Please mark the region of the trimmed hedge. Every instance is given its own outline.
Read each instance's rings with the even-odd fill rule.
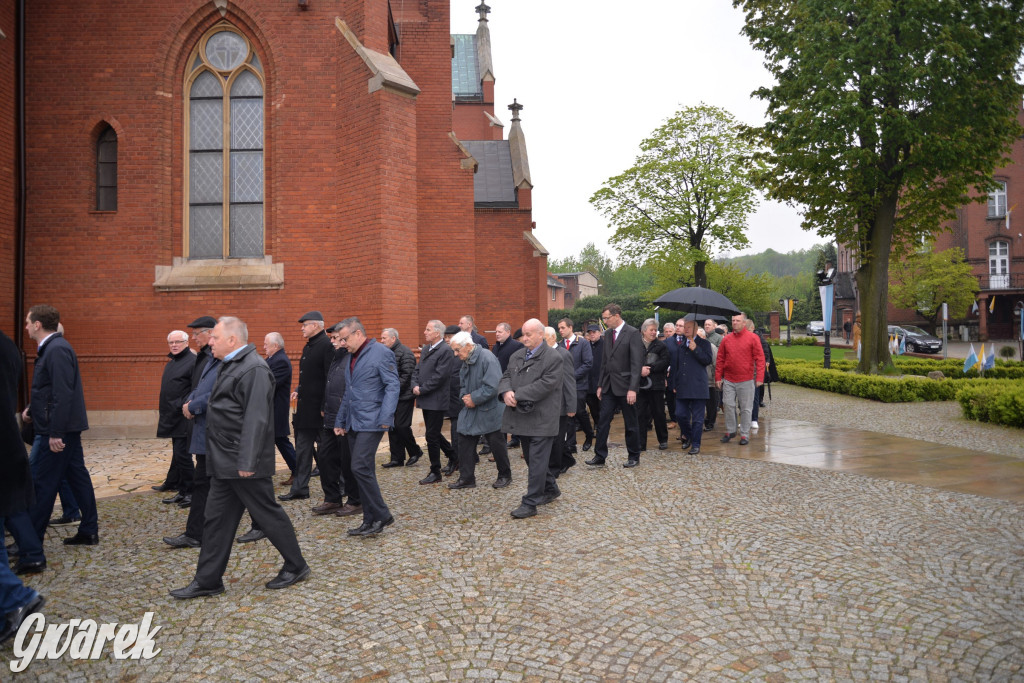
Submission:
[[[918,376],[900,378],[871,375],[859,375],[840,369],[828,369],[813,367],[810,363],[779,360],[777,366],[781,382],[837,393],[861,397],[888,403],[920,401],[943,401],[954,400],[957,390],[964,384],[976,380],[966,379],[955,379],[933,380]]]
[[[941,371],[949,378],[953,379],[970,378],[980,378],[977,370],[972,369],[963,374],[963,361],[955,359],[940,360],[900,357],[894,359],[894,364],[899,374],[925,375],[932,371]],[[995,367],[984,372],[984,379],[1024,379],[1024,364],[1017,362],[1008,362],[997,360]],[[838,370],[854,370],[857,366],[857,361],[843,358],[837,358],[833,357],[831,361],[832,368]],[[821,367],[820,361],[812,361],[801,359],[779,359],[779,363],[801,363],[811,367]]]
[[[791,346],[813,346],[817,344],[817,339],[814,337],[793,337],[791,340]],[[787,344],[785,338],[781,339],[769,338],[767,341],[770,346],[786,346]]]
[[[1024,386],[1018,381],[1012,380],[975,382],[962,387],[955,396],[961,407],[965,418],[985,422],[1020,428],[1024,428]]]

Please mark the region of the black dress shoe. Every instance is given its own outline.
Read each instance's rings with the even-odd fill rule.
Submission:
[[[706,432],[710,431],[714,429],[714,425],[704,425],[704,431]]]
[[[318,467],[314,467],[310,473],[310,477],[319,477],[320,475],[320,471]]]
[[[734,433],[727,433],[726,435],[721,438],[721,442],[724,443],[728,443],[731,439],[735,437],[737,435]]]
[[[498,489],[506,487],[510,484],[512,480],[511,477],[502,477],[500,475],[492,485],[493,488]]]
[[[172,497],[167,499],[163,499],[161,502],[165,504],[175,504],[180,502],[186,497],[182,494],[178,493]]]
[[[516,438],[515,438],[511,440],[506,444],[507,448],[519,448],[521,444],[520,445],[520,440]]]
[[[73,536],[63,539],[63,545],[99,545],[99,538],[97,534],[84,534],[80,531]]]
[[[6,613],[7,622],[6,627],[0,630],[0,643],[4,643],[17,633],[25,619],[31,615],[41,610],[45,602],[45,598],[37,592],[26,604]]]
[[[667,450],[668,448],[668,443],[666,442],[662,442],[660,443],[659,444],[659,450]]]
[[[489,445],[485,444],[481,448],[478,453],[478,455],[487,455],[491,453],[492,453],[492,451]]]
[[[448,484],[449,489],[455,489],[476,488],[476,482],[459,479],[458,481]]]
[[[700,447],[698,446],[693,446],[688,450],[688,454],[692,455],[696,455],[700,453]]]
[[[243,544],[258,541],[267,537],[261,529],[250,529],[249,531],[236,539],[236,543]]]
[[[561,495],[560,491],[553,491],[545,494],[543,499],[537,505],[546,505],[552,502],[557,499]]]
[[[592,445],[592,438],[588,437],[587,437],[584,442],[582,446],[582,450],[584,451],[588,451],[591,449]]]
[[[419,484],[424,485],[441,482],[442,480],[440,473],[434,472],[432,471],[423,479],[419,481]]]
[[[624,468],[636,468],[639,464],[639,460],[635,459],[628,459],[626,463],[622,464]]]
[[[298,500],[309,499],[309,493],[301,494],[293,492],[288,492],[290,493],[278,495],[278,499],[282,501]]]
[[[444,477],[451,476],[458,468],[459,463],[457,459],[450,459],[447,464],[445,468],[442,469],[442,473]]]
[[[201,541],[184,534],[175,537],[164,537],[163,541],[167,544],[175,548],[183,548],[188,547],[193,548],[197,548],[201,547]]]
[[[347,535],[352,536],[360,536],[374,524],[370,521],[365,521],[358,527],[354,528],[347,531]]]
[[[746,437],[741,436],[739,441],[739,445],[747,445],[749,442],[748,438]]]
[[[213,588],[201,588],[197,582],[193,580],[189,585],[183,588],[171,590],[169,593],[172,597],[179,599],[189,599],[204,596],[211,596],[220,594],[226,592],[223,584]]]
[[[43,560],[38,562],[25,562],[19,561],[14,568],[14,573],[18,575],[40,573],[45,570],[47,561]]]
[[[535,506],[523,504],[510,513],[513,518],[522,519],[534,516],[537,514],[537,510]]]
[[[82,516],[80,515],[74,517],[63,515],[63,516],[52,519],[48,522],[48,526],[62,526],[80,522]]]
[[[355,535],[364,536],[369,536],[376,535],[382,532],[384,528],[390,525],[394,522],[393,515],[386,520],[378,520],[371,523],[367,528]]]
[[[186,509],[190,507],[192,503],[192,495],[186,495],[177,503],[177,507],[184,509]]]
[[[406,467],[410,467],[414,465],[419,461],[422,456],[422,452],[421,454],[415,455],[410,456],[408,460],[405,464]]]
[[[282,569],[277,576],[265,585],[267,589],[281,589],[307,579],[311,572],[311,570],[308,564],[298,572],[292,572]]]
[[[151,489],[155,491],[162,492],[177,490],[177,488],[175,485],[166,482],[155,486],[151,486]]]
[[[382,464],[382,468],[388,468],[401,467],[405,464],[400,461],[391,460],[391,461]]]
[[[600,457],[596,455],[594,457],[586,461],[586,464],[592,466],[605,466],[605,458]]]

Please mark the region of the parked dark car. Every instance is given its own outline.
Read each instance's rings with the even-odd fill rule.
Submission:
[[[912,325],[890,325],[888,328],[890,335],[896,334],[899,340],[905,339],[905,351],[910,352],[936,354],[942,351],[943,345],[940,339],[920,328]]]

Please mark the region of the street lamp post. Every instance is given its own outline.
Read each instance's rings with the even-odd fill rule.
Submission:
[[[786,316],[787,322],[787,340],[786,345],[787,347],[791,346],[791,321],[795,303],[800,300],[794,298],[792,299],[780,299],[779,303]]]
[[[833,284],[835,270],[830,262],[826,262],[823,270],[816,272],[822,305],[824,325],[824,368],[829,369],[831,360],[830,337],[832,322]]]

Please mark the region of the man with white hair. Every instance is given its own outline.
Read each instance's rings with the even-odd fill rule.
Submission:
[[[544,326],[538,319],[530,319],[522,325],[524,347],[513,354],[498,387],[498,393],[506,408],[503,413],[502,430],[519,436],[528,465],[528,488],[520,506],[511,512],[512,517],[520,519],[537,515],[537,506],[549,503],[560,495],[554,474],[549,466],[552,444],[559,430],[559,415],[562,409],[564,376],[562,360],[553,349],[544,342]]]
[[[751,414],[756,386],[762,385],[765,371],[765,361],[760,339],[746,328],[746,314],[740,313],[732,317],[733,332],[725,336],[720,344],[716,361],[716,383],[722,393],[725,410],[727,433],[720,441],[728,442],[737,435],[737,412],[739,412],[739,445],[748,445],[751,425]]]
[[[264,339],[264,350],[267,363],[275,377],[274,413],[275,435],[275,444],[290,471],[290,475],[282,484],[290,486],[293,482],[296,465],[295,450],[289,438],[290,432],[288,421],[290,410],[290,398],[293,369],[290,360],[285,352],[285,340],[279,332],[269,332]]]
[[[449,485],[450,489],[474,488],[476,484],[475,473],[476,459],[474,451],[478,438],[483,437],[492,450],[498,471],[498,476],[492,487],[503,488],[511,482],[511,470],[504,437],[501,432],[503,405],[498,399],[497,390],[502,374],[498,360],[487,348],[474,342],[472,336],[467,331],[460,331],[448,342],[461,363],[460,374],[460,398],[463,406],[457,418],[459,474],[459,480]]]
[[[456,361],[448,344],[444,340],[445,326],[440,320],[429,320],[424,331],[425,344],[421,349],[420,359],[412,378],[412,392],[417,398],[424,420],[430,471],[419,483],[425,485],[442,482],[440,456],[442,450],[451,462],[458,458],[452,445],[442,433],[444,418],[450,406],[451,378]]]
[[[189,346],[189,334],[181,330],[173,330],[167,337],[169,359],[164,368],[160,386],[157,438],[170,438],[172,442],[172,460],[165,480],[177,482],[178,490],[176,495],[162,501],[168,504],[178,504],[183,507],[190,505],[194,481],[194,467],[188,447],[188,423],[182,412],[182,406],[191,390],[192,372],[197,358]]]
[[[290,520],[274,497],[272,477],[275,469],[273,412],[274,376],[253,345],[248,344],[248,331],[244,322],[234,317],[221,317],[211,334],[210,342],[214,357],[223,361],[207,406],[208,458],[211,480],[201,547],[195,578],[187,587],[170,591],[172,598],[185,599],[219,594],[225,591],[222,579],[230,554],[234,535],[243,512],[248,510],[253,520],[284,558],[284,565],[276,577],[265,585],[270,589],[284,588],[308,577],[311,572],[303,557]]]
[[[416,441],[411,427],[415,401],[415,397],[412,392],[412,379],[416,366],[415,356],[409,347],[400,342],[398,330],[394,328],[385,328],[381,334],[380,341],[395,354],[400,383],[400,391],[398,403],[395,413],[395,423],[392,430],[388,432],[390,460],[381,466],[385,468],[400,467],[406,463],[406,455],[411,466],[423,456],[422,449]]]

